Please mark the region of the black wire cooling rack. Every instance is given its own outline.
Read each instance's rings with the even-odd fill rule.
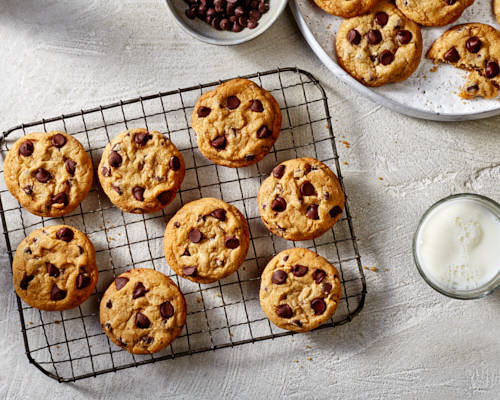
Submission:
[[[267,262],[278,252],[291,247],[307,247],[322,255],[339,269],[343,291],[336,315],[318,329],[344,324],[360,312],[365,302],[366,285],[347,200],[343,215],[331,231],[314,240],[302,242],[289,242],[271,234],[262,223],[258,211],[256,198],[260,184],[278,163],[288,159],[307,156],[321,160],[336,172],[343,189],[343,182],[326,95],[319,82],[308,72],[292,67],[244,76],[271,92],[277,100],[283,113],[283,124],[280,136],[271,153],[256,165],[239,169],[231,169],[215,165],[203,157],[196,146],[196,139],[189,122],[194,105],[201,94],[224,81],[215,82],[134,99],[75,113],[21,125],[4,132],[0,146],[1,169],[10,145],[25,134],[39,131],[63,130],[78,139],[92,158],[94,169],[94,184],[88,196],[75,211],[61,218],[43,218],[35,216],[24,210],[8,191],[3,180],[0,184],[0,212],[7,251],[11,262],[17,245],[31,232],[44,226],[64,223],[82,230],[94,242],[99,272],[99,280],[96,290],[87,301],[77,308],[62,312],[45,312],[29,307],[17,297],[24,342],[28,360],[44,373],[60,382],[72,381],[162,360],[294,334],[277,328],[268,321],[259,304],[260,275]],[[167,274],[178,284],[188,303],[187,322],[179,338],[161,352],[148,356],[132,355],[110,342],[102,330],[99,320],[99,302],[104,292],[117,276],[129,268],[153,268]],[[173,203],[160,212],[143,215],[125,214],[112,205],[99,186],[96,171],[103,149],[110,140],[124,130],[139,127],[160,131],[170,138],[180,150],[186,163],[186,176],[181,190]],[[251,245],[246,261],[235,274],[215,283],[201,285],[178,277],[169,267],[163,255],[163,234],[166,223],[183,204],[207,196],[217,197],[240,208],[249,223],[251,238]]]

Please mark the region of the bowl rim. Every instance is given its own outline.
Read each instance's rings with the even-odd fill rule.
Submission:
[[[260,35],[273,25],[278,18],[280,17],[289,1],[287,0],[282,0],[279,8],[266,25],[259,25],[252,33],[252,34],[244,38],[226,39],[215,39],[207,37],[192,30],[175,11],[171,3],[172,0],[164,0],[168,12],[182,29],[191,36],[203,42],[214,45],[223,46],[237,45],[254,39]]]

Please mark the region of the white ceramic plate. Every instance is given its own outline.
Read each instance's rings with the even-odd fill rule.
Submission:
[[[201,41],[211,44],[218,45],[233,45],[246,42],[255,38],[261,34],[271,26],[282,13],[287,4],[287,0],[266,0],[266,3],[269,7],[269,11],[261,16],[257,27],[252,30],[246,28],[237,33],[230,31],[219,31],[213,28],[212,26],[197,18],[193,20],[187,18],[185,13],[189,6],[182,0],[164,0],[169,13],[176,21],[186,33]]]
[[[467,72],[457,69],[450,65],[441,64],[435,73],[430,71],[436,65],[424,56],[433,43],[441,34],[452,26],[469,22],[481,22],[500,29],[492,10],[492,0],[476,0],[474,4],[466,10],[458,21],[445,27],[422,27],[422,35],[424,43],[423,56],[419,67],[409,79],[399,83],[388,84],[377,88],[369,88],[359,83],[343,70],[338,64],[335,48],[336,33],[343,18],[330,15],[322,10],[311,0],[290,0],[289,4],[300,29],[312,49],[327,67],[340,79],[357,92],[371,100],[385,107],[410,116],[432,120],[451,121],[470,120],[484,118],[500,114],[500,98],[489,100],[477,98],[468,101],[461,99],[458,95],[459,90],[465,83]]]

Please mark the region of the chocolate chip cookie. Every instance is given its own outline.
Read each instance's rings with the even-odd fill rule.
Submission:
[[[368,13],[357,17],[346,19],[340,25],[336,40],[336,50],[340,65],[353,77],[364,85],[374,87],[393,82],[400,82],[410,77],[417,68],[420,62],[422,51],[422,39],[420,27],[408,18],[392,4],[384,0],[382,0]]]
[[[233,168],[245,167],[256,163],[261,160],[267,155],[278,138],[281,129],[282,117],[279,105],[271,94],[251,81],[244,79],[234,79],[219,86],[213,90],[202,95],[195,105],[191,121],[193,129],[196,133],[198,146],[203,155],[213,162],[217,164]]]
[[[494,0],[494,2],[493,6],[495,15],[498,22],[500,25],[500,0]]]
[[[94,246],[87,236],[80,231],[72,227],[64,225],[56,225],[42,228],[33,232],[21,242],[16,251],[12,266],[14,287],[19,297],[30,306],[41,310],[52,311],[61,311],[77,307],[81,304],[91,295],[98,281],[98,272],[96,264]]]
[[[88,194],[93,181],[93,169],[91,160],[79,141],[66,133],[57,131],[46,133],[31,133],[17,140],[7,154],[4,166],[4,177],[8,189],[24,208],[36,215],[44,217],[56,217],[64,215],[74,210]]]
[[[375,6],[378,0],[314,0],[317,5],[325,11],[330,14],[346,18],[357,16],[363,14],[367,12]]]
[[[325,322],[335,314],[341,295],[341,285],[337,269],[321,256],[309,250],[302,248],[294,248],[282,252],[275,256],[267,265],[262,274],[260,293],[260,303],[264,312],[271,322],[280,328],[298,332],[307,332],[317,327]]]
[[[300,158],[286,161],[274,168],[272,174],[262,183],[258,195],[258,206],[263,222],[270,231],[284,239],[297,241],[317,238],[333,227],[340,218],[345,205],[345,198],[338,179],[334,173],[323,163],[312,158]]]
[[[104,331],[113,343],[134,354],[149,354],[158,352],[174,341],[181,332],[186,321],[187,307],[184,297],[173,281],[162,273],[151,269],[133,269],[125,272],[116,278],[103,295],[100,305],[100,320]]]
[[[105,192],[115,206],[126,212],[139,214],[156,212],[167,206],[175,197],[177,192],[180,188],[185,175],[185,165],[182,155],[170,140],[157,131],[148,131],[144,129],[133,129],[121,133],[106,146],[102,156],[98,171],[99,180]]]
[[[200,283],[211,283],[228,276],[237,270],[245,260],[249,245],[249,231],[247,223],[244,217],[237,208],[215,198],[204,198],[189,203],[180,209],[169,222],[165,231],[164,242],[165,257],[171,268],[181,277]]]
[[[475,97],[483,97],[487,99],[491,99],[498,96],[498,89],[494,86],[490,80],[480,75],[475,71],[474,71],[469,74],[466,82],[461,91],[459,92],[459,96],[464,99],[471,99]]]
[[[449,63],[458,68],[476,72],[480,75],[488,79],[496,88],[500,88],[500,32],[488,25],[477,23],[472,23],[455,26],[447,31],[439,38],[434,43],[428,52],[427,57],[434,60]]]
[[[474,2],[474,0],[396,0],[397,7],[410,19],[419,24],[426,26],[442,26],[450,24],[458,20],[467,7],[471,6]]]

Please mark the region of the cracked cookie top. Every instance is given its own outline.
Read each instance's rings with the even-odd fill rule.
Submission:
[[[459,19],[465,9],[473,4],[475,0],[396,0],[397,7],[409,18],[415,22],[425,26],[444,26],[452,23]]]

